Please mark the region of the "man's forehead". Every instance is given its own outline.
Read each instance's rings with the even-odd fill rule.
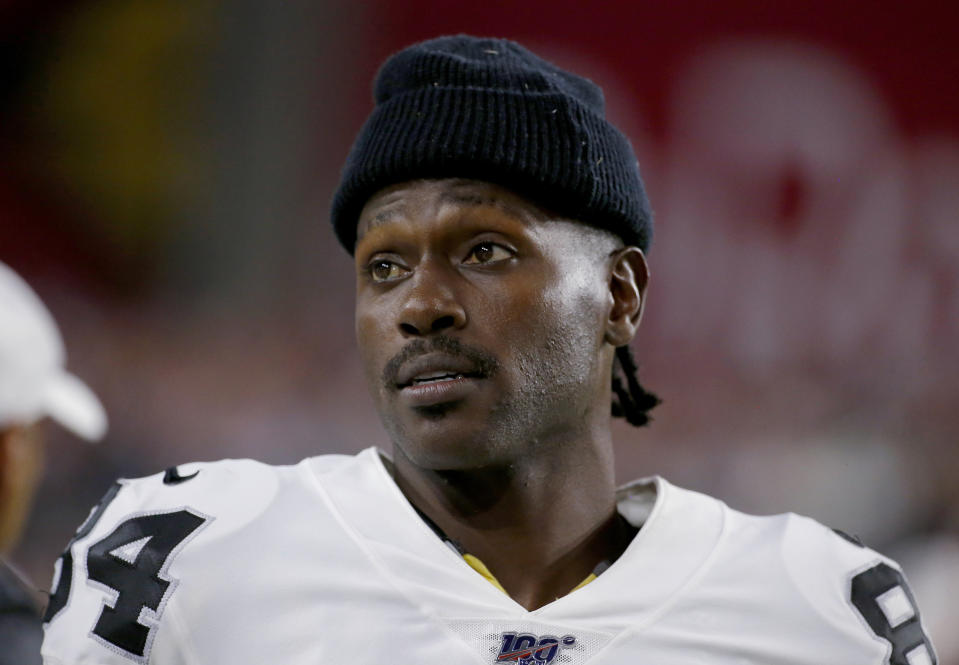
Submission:
[[[414,206],[422,205],[424,201],[436,206],[439,213],[444,206],[469,207],[491,207],[502,211],[524,222],[547,217],[546,213],[535,204],[503,187],[483,181],[456,178],[452,179],[423,179],[396,184],[379,191],[369,199],[361,212],[358,224],[358,235],[362,234],[376,227],[406,216]]]

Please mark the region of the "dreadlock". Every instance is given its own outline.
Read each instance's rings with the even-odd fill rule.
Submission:
[[[654,394],[645,390],[640,384],[637,378],[637,365],[628,344],[616,348],[615,359],[612,377],[612,388],[616,396],[613,401],[611,412],[614,417],[623,417],[632,425],[638,427],[646,425],[650,422],[649,411],[662,401]],[[625,388],[618,373],[623,374],[627,384]]]

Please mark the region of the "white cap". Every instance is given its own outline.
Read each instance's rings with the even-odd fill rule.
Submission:
[[[65,370],[66,355],[62,339],[53,317],[32,289],[6,265],[0,262],[0,428],[14,424],[29,424],[48,416],[84,439],[95,441],[102,437],[107,427],[106,413],[98,399],[85,384]]]

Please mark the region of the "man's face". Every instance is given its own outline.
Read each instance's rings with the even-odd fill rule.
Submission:
[[[355,256],[357,275],[356,332],[365,372],[374,401],[391,439],[413,463],[426,468],[452,470],[502,464],[571,436],[598,416],[609,421],[609,370],[613,347],[604,340],[611,301],[608,276],[609,258],[619,244],[613,236],[574,222],[556,219],[501,187],[474,180],[419,180],[387,188],[372,197],[361,212]]]

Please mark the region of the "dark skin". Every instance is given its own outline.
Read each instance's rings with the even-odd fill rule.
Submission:
[[[357,271],[356,332],[366,375],[377,409],[394,445],[394,477],[409,500],[468,551],[484,562],[516,602],[532,610],[572,591],[603,560],[615,560],[628,543],[616,513],[610,417],[610,376],[615,348],[629,342],[635,334],[644,305],[648,271],[642,252],[604,231],[553,215],[503,188],[474,180],[418,180],[389,187],[370,198],[360,215],[355,255]]]

